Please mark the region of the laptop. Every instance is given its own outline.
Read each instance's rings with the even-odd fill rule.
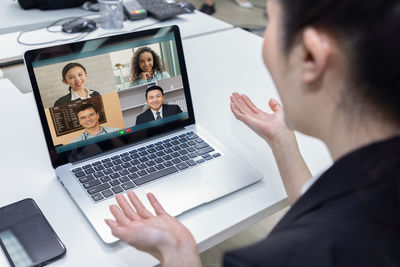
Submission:
[[[31,50],[25,53],[24,57],[52,164],[60,182],[103,241],[108,244],[118,241],[111,233],[103,219],[112,217],[108,207],[115,202],[114,195],[133,190],[150,210],[151,208],[145,196],[147,192],[153,192],[168,213],[175,216],[236,191],[262,179],[262,174],[237,157],[204,129],[195,123],[195,118],[179,29],[177,26],[170,26]],[[146,70],[145,64],[152,64],[153,75],[142,75]]]

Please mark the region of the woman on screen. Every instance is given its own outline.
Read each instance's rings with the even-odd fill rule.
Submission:
[[[55,102],[54,106],[57,106],[67,104],[75,100],[82,100],[101,95],[97,91],[93,91],[86,88],[86,84],[88,76],[86,70],[82,64],[74,62],[69,64],[65,65],[62,71],[62,82],[69,85],[69,93],[61,97]]]
[[[131,85],[139,85],[148,83],[163,79],[170,78],[169,73],[165,71],[165,68],[163,63],[159,56],[149,47],[142,47],[137,50],[132,58],[131,71],[132,82]]]

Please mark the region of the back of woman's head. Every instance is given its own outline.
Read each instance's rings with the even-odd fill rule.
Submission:
[[[132,81],[138,80],[141,72],[142,72],[139,65],[139,59],[142,54],[146,52],[151,54],[153,59],[153,70],[160,71],[164,71],[165,69],[162,61],[155,51],[149,47],[145,46],[140,48],[134,53],[131,64],[131,77]]]
[[[379,110],[388,119],[400,126],[400,4],[400,0],[278,0],[283,10],[283,39],[285,53],[289,52],[298,39],[300,32],[308,26],[329,30],[338,40],[347,55],[351,72],[351,84],[343,97],[356,96],[358,100],[369,104],[375,110]],[[349,91],[356,88],[356,92]]]

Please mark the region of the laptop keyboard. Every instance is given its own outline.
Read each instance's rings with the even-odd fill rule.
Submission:
[[[193,167],[222,155],[219,153],[195,133],[191,131],[167,139],[107,158],[76,168],[72,169],[72,171],[83,187],[93,200],[97,202],[122,192],[158,179],[167,175]]]

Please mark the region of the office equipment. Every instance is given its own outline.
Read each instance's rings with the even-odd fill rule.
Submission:
[[[90,32],[96,29],[97,28],[96,24],[97,23],[92,20],[82,17],[74,19],[73,19],[61,25],[61,28],[63,32],[69,33],[86,32]]]
[[[169,19],[181,14],[189,13],[186,9],[175,3],[169,3],[163,0],[138,0],[138,1],[149,14],[155,18],[160,20],[164,20]]]
[[[42,0],[18,0],[19,5],[24,9],[28,9],[37,8],[43,10],[64,9],[76,7],[83,5],[86,0],[67,1],[61,0],[54,0],[50,1]],[[91,0],[90,2],[95,2],[95,0]]]
[[[66,252],[65,247],[40,210],[33,199],[26,199],[10,204],[4,207],[0,208],[0,245],[7,257],[12,267],[19,267],[42,266],[55,260],[63,256]]]
[[[145,18],[147,15],[147,11],[142,7],[138,1],[139,0],[125,0],[123,3],[124,13],[126,17],[130,20],[136,20]]]
[[[177,26],[167,27],[91,40],[87,41],[27,51],[24,56],[31,81],[50,155],[58,177],[104,242],[109,243],[116,241],[105,225],[103,219],[109,215],[108,207],[112,201],[109,189],[114,193],[133,188],[138,195],[144,197],[145,193],[150,191],[156,194],[167,211],[175,216],[192,208],[211,201],[263,179],[260,174],[235,156],[218,141],[195,123],[194,113],[179,30]],[[185,112],[143,124],[132,126],[133,122],[127,123],[118,131],[75,143],[65,144],[57,144],[58,140],[52,132],[53,127],[49,121],[47,110],[43,105],[44,99],[48,95],[43,93],[43,82],[40,73],[47,68],[54,68],[62,66],[68,61],[81,61],[97,56],[109,57],[113,53],[122,53],[146,45],[151,45],[164,49],[163,53],[173,55],[175,59],[171,61],[170,70],[176,69],[175,78],[180,76],[183,86],[181,92],[187,106]],[[178,159],[174,168],[164,165],[171,160],[163,158],[163,168],[159,169],[153,165],[150,156],[154,154],[153,148],[157,149],[155,154],[162,152]],[[113,88],[110,92],[100,95],[105,101],[118,102],[117,94]],[[115,107],[111,110],[118,115],[123,113],[120,108]],[[189,151],[190,141],[194,141],[194,151]],[[128,172],[122,168],[124,163],[129,163]],[[121,182],[122,186],[112,184],[110,180]],[[190,158],[190,152],[195,152],[196,157]],[[167,143],[172,145],[173,153],[168,148]],[[169,175],[163,180],[162,175]],[[132,171],[129,167],[137,167]],[[76,138],[76,134],[70,138]],[[179,156],[173,152],[179,152]],[[174,144],[175,139],[178,143]]]
[[[23,65],[22,56],[26,49],[26,46],[16,42],[16,36],[15,31],[28,30],[26,29],[45,27],[51,23],[48,18],[43,18],[42,14],[38,14],[38,10],[30,10],[28,15],[27,11],[19,10],[10,10],[4,7],[0,17],[0,43],[5,43],[9,49],[0,51],[0,67],[11,64],[15,64],[19,62]],[[227,30],[233,28],[232,25],[200,12],[193,14],[182,15],[174,19],[160,22],[159,26],[165,26],[179,23],[180,28],[183,39],[201,34],[206,34],[215,31]],[[51,41],[57,39],[65,39],[64,35],[60,33],[49,33],[44,29],[25,37],[24,41],[31,43],[35,43],[38,39],[46,41]],[[143,20],[129,21],[124,21],[124,31],[134,30],[158,22],[153,18],[149,16]],[[65,18],[66,16],[73,17],[88,15],[81,12],[88,12],[81,9],[67,9],[68,13],[58,14],[59,10],[50,11],[52,18],[57,19]],[[105,31],[99,30],[92,33],[83,39],[94,38],[103,35]],[[24,91],[25,86],[19,86],[21,81],[15,80],[13,82]],[[2,25],[13,25],[7,27]],[[183,21],[180,17],[184,17]],[[29,92],[31,90],[29,85]]]
[[[123,28],[124,15],[123,8],[123,0],[97,0],[99,4],[100,20],[101,27],[104,29],[119,29]]]

